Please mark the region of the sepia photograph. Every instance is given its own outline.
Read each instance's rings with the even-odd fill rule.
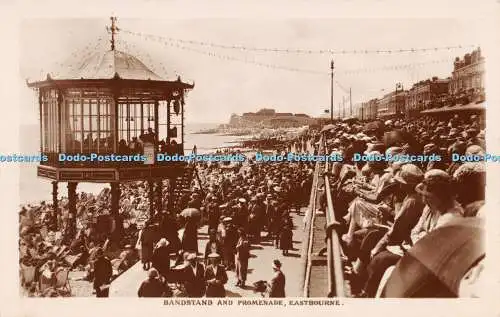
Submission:
[[[241,305],[271,305],[274,299],[299,298],[284,305],[343,305],[335,299],[484,298],[490,291],[485,285],[486,215],[496,210],[486,203],[487,165],[500,163],[500,156],[486,147],[487,114],[491,112],[485,76],[489,60],[498,57],[487,52],[480,28],[466,19],[440,18],[192,18],[166,19],[134,18],[105,12],[99,17],[23,18],[19,25],[19,152],[1,153],[2,165],[19,164],[18,233],[18,285],[20,298],[138,298],[161,298],[165,305],[184,305],[186,298],[196,298],[201,306],[211,298],[234,298]]]

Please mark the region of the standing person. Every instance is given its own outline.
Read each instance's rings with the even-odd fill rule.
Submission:
[[[94,275],[93,286],[96,293],[96,297],[109,297],[109,288],[110,280],[112,276],[113,272],[112,266],[110,260],[106,257],[104,255],[102,248],[96,248],[96,260],[94,263]]]
[[[206,293],[206,297],[225,297],[226,295],[224,284],[226,284],[228,280],[227,274],[224,266],[220,264],[220,255],[216,253],[211,253],[208,257],[210,264],[206,267],[205,274],[205,279],[207,284]]]
[[[280,232],[279,237],[279,246],[282,251],[282,255],[287,256],[288,254],[288,250],[293,249],[293,232],[289,223],[287,222],[286,222]]]
[[[269,297],[274,298],[284,298],[285,296],[285,276],[282,272],[281,269],[282,263],[277,259],[273,261],[273,270],[275,273],[270,283],[268,283],[268,289]]]
[[[217,198],[216,196],[213,196],[210,201],[208,205],[208,232],[210,233],[211,230],[217,230],[218,227],[221,214],[219,207],[216,202]]]
[[[192,253],[186,257],[187,264],[182,273],[183,277],[184,287],[189,298],[190,297],[202,297],[205,293],[205,269],[202,264],[198,263],[197,260],[196,254]]]
[[[234,269],[235,265],[234,260],[235,262],[236,245],[238,241],[238,233],[236,227],[232,223],[228,222],[226,229],[226,234],[223,243],[224,256],[224,260],[227,261],[226,268],[228,270]]]
[[[152,266],[161,274],[159,275],[163,276],[166,280],[170,270],[170,250],[168,242],[164,237],[158,243],[153,252],[152,259]]]
[[[153,224],[149,219],[146,223],[145,227],[142,231],[141,237],[141,260],[143,264],[143,270],[149,270],[151,266],[151,262],[153,251],[155,245],[159,239],[159,229],[155,226]]]
[[[247,277],[248,265],[248,261],[250,257],[250,244],[246,237],[245,231],[239,230],[239,239],[236,246],[235,264],[236,268],[236,273],[238,281],[236,285],[242,288],[245,287],[245,282]]]
[[[171,297],[172,295],[171,289],[159,280],[159,272],[155,268],[151,268],[148,273],[148,279],[142,282],[138,290],[138,297]]]
[[[205,258],[205,262],[208,266],[208,257],[209,255],[214,253],[221,254],[222,250],[222,245],[217,239],[215,230],[211,230],[209,234],[209,240],[206,245],[205,249],[204,260]]]
[[[196,254],[198,253],[197,227],[197,222],[193,217],[192,219],[191,217],[187,219],[184,232],[183,235],[181,245],[182,243],[182,249],[188,252],[192,252]]]

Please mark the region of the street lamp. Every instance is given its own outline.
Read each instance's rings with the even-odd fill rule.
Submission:
[[[401,110],[399,106],[398,100],[398,96],[397,95],[399,90],[403,91],[403,87],[402,83],[398,82],[400,83],[396,83],[395,96],[395,105],[396,115],[400,115]]]

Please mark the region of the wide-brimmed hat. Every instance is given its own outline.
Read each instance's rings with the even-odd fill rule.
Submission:
[[[160,247],[163,247],[168,245],[169,243],[166,238],[161,238],[163,239],[160,239],[157,245]]]
[[[230,217],[225,217],[223,220],[223,222],[228,222],[232,221],[232,218]]]
[[[187,262],[188,261],[196,260],[197,258],[196,254],[193,253],[189,253],[186,258]]]
[[[216,253],[212,253],[208,255],[208,258],[211,259],[219,259],[220,257],[220,255]]]
[[[417,166],[413,164],[406,164],[402,166],[401,167],[398,173],[394,176],[394,180],[403,184],[412,184],[414,185],[420,183],[424,177],[424,174],[422,170]]]
[[[482,147],[478,145],[470,145],[471,146],[467,147],[465,155],[484,155],[484,151]]]
[[[459,129],[453,128],[451,129],[450,130],[448,136],[451,137],[457,135],[458,135],[459,131],[457,130]]]
[[[246,199],[244,198],[240,198],[239,197],[238,202],[242,203],[246,203]]]
[[[429,143],[425,145],[423,149],[425,153],[426,152],[429,152],[438,150],[438,148],[436,144],[432,143]]]
[[[437,193],[445,192],[450,193],[453,185],[452,179],[450,175],[443,170],[435,169],[431,169],[425,173],[423,181],[416,186],[415,191],[425,196],[429,196],[433,195]]]

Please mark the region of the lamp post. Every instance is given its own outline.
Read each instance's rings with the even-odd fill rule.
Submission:
[[[331,100],[330,111],[331,123],[333,123],[333,111],[334,99],[333,95],[334,77],[334,62],[332,58],[330,66],[331,74]]]
[[[401,111],[400,106],[399,108],[398,97],[398,90],[399,90],[403,91],[403,87],[402,83],[398,82],[400,83],[396,83],[395,96],[395,111],[397,116],[399,116]]]

